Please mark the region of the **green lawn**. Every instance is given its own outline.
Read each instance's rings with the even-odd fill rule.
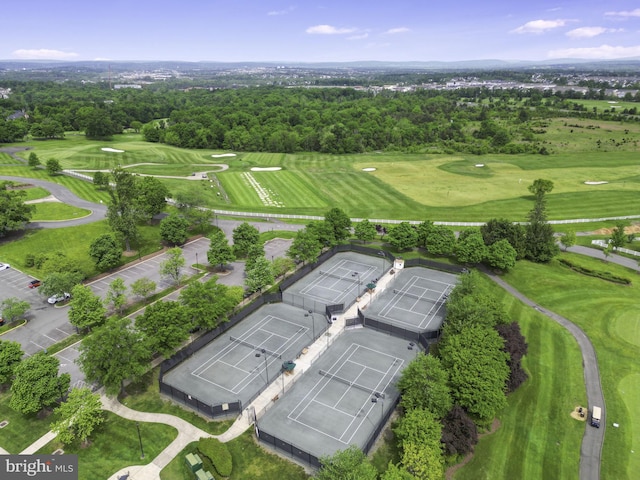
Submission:
[[[36,268],[24,266],[27,254],[50,254],[57,251],[63,252],[68,258],[72,259],[87,276],[92,276],[98,273],[93,262],[88,253],[91,241],[100,235],[111,232],[106,220],[96,222],[80,226],[55,229],[26,230],[18,241],[14,241],[3,244],[0,256],[2,261],[12,264],[24,271],[37,277],[40,273]],[[161,248],[158,227],[140,226],[140,246],[133,244],[132,248],[141,248],[141,256],[157,251]],[[123,257],[123,261],[129,261],[137,259],[137,257]]]
[[[639,383],[640,369],[638,358],[640,339],[638,332],[638,300],[640,296],[640,277],[637,273],[601,260],[562,253],[573,261],[597,269],[610,271],[616,275],[632,279],[634,283],[630,286],[623,286],[573,272],[554,260],[548,265],[537,265],[521,261],[514,270],[505,276],[506,280],[532,299],[572,321],[582,328],[592,341],[596,350],[606,405],[607,427],[603,451],[601,470],[601,478],[629,479],[636,478],[640,465],[637,448],[640,443],[640,413],[637,408],[640,397]],[[613,423],[618,423],[620,428],[611,427]],[[569,370],[561,366],[563,373]]]
[[[124,419],[110,412],[105,412],[106,421],[91,435],[91,444],[87,447],[83,447],[77,442],[68,445],[64,445],[55,439],[38,451],[39,454],[50,454],[58,448],[62,448],[66,454],[77,454],[79,465],[79,479],[88,480],[105,479],[119,470],[127,466],[148,464],[177,437],[178,431],[173,427],[164,424],[139,422],[140,433],[145,457],[141,459],[139,439],[135,422]]]
[[[43,188],[39,187],[31,187],[33,188],[28,188],[24,190],[26,194],[24,198],[25,201],[29,201],[47,197],[50,195],[50,192]]]
[[[35,204],[35,211],[32,218],[32,221],[53,221],[66,220],[84,217],[92,213],[88,210],[76,207],[67,204],[56,202],[44,202]]]
[[[253,429],[249,428],[244,434],[227,443],[233,462],[233,469],[229,480],[304,480],[310,478],[301,467],[265,450],[256,444],[253,434]],[[186,454],[195,452],[197,443],[195,442],[190,444],[163,469],[160,476],[161,480],[191,480],[195,477],[186,467],[184,458]],[[216,480],[222,480],[223,477],[216,476]]]
[[[508,397],[508,407],[498,415],[500,426],[495,433],[484,436],[477,445],[473,459],[455,474],[455,479],[469,479],[514,478],[522,479],[549,478],[549,471],[554,479],[572,479],[578,476],[580,448],[585,423],[572,419],[570,414],[576,406],[586,406],[586,394],[582,371],[582,358],[577,342],[567,331],[551,320],[520,302],[495,285],[491,287],[505,306],[509,317],[518,321],[528,344],[528,354],[523,360],[523,365],[529,375],[528,381]]]
[[[145,412],[162,413],[173,415],[178,417],[213,435],[217,435],[222,433],[230,427],[234,420],[208,420],[189,409],[183,408],[175,403],[161,396],[159,392],[159,385],[158,376],[159,368],[155,368],[146,374],[141,380],[126,387],[127,396],[120,399],[123,404],[132,409]]]
[[[57,419],[52,414],[47,417],[39,418],[36,414],[32,415],[24,415],[15,411],[9,407],[10,393],[5,392],[0,395],[0,422],[5,420],[9,422],[0,432],[0,446],[12,454],[18,454],[38,439],[49,431],[50,424]]]

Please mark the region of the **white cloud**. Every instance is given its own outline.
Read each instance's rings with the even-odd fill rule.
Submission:
[[[24,59],[67,59],[77,57],[78,55],[77,53],[69,52],[65,52],[57,50],[47,49],[18,49],[11,53],[15,58]]]
[[[580,27],[566,32],[566,35],[572,38],[589,38],[597,36],[607,32],[616,31],[613,29],[609,29],[602,27]]]
[[[295,6],[291,6],[286,9],[277,11],[270,11],[266,14],[269,16],[277,16],[289,14],[295,10]]]
[[[349,36],[351,37],[347,37],[347,40],[360,40],[368,38],[368,33],[362,33],[364,34]]]
[[[546,31],[565,26],[567,24],[567,20],[561,19],[555,20],[536,20],[528,22],[510,31],[510,33],[514,33],[521,34],[529,33],[540,34]]]
[[[602,45],[598,47],[574,48],[553,50],[548,53],[549,58],[571,58],[594,59],[611,59],[631,57],[640,56],[640,45],[634,46],[618,46]]]
[[[346,34],[355,32],[357,30],[354,28],[339,28],[329,25],[316,25],[306,29],[306,33],[311,34],[322,34],[327,35],[342,34]]]
[[[609,16],[628,17],[640,17],[640,8],[629,11],[615,11],[605,12],[605,16]]]
[[[403,33],[410,32],[410,29],[406,27],[399,27],[397,28],[393,28],[388,30],[383,34],[398,34]]]

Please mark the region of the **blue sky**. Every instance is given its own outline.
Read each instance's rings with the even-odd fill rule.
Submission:
[[[489,59],[516,60],[544,60],[556,58],[608,59],[640,56],[640,1],[614,0],[504,1],[448,0],[318,0],[292,1],[266,0],[115,0],[100,2],[89,0],[16,0],[5,2],[1,9],[3,19],[0,59],[129,60],[324,62],[340,62],[370,60],[389,61],[447,61]]]

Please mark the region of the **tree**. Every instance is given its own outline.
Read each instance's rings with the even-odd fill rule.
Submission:
[[[122,250],[121,246],[113,234],[106,233],[94,239],[91,244],[89,250],[89,255],[94,261],[98,269],[102,271],[111,269],[117,266],[121,263],[122,254]]]
[[[414,409],[425,409],[431,411],[439,419],[443,418],[452,406],[452,401],[448,381],[448,372],[443,369],[439,359],[431,355],[420,354],[410,362],[402,372],[398,385],[401,395],[401,405],[407,411]]]
[[[459,238],[454,249],[457,260],[461,263],[469,265],[474,265],[478,264],[484,260],[487,254],[487,249],[481,234],[477,231],[466,236]]]
[[[264,257],[260,257],[255,260],[253,267],[246,272],[245,284],[248,292],[253,293],[257,291],[262,291],[262,289],[269,285],[272,285],[275,281],[271,263]]]
[[[260,237],[259,230],[255,227],[246,222],[243,222],[234,229],[232,234],[233,242],[233,252],[236,258],[240,258],[246,256],[251,246],[259,243]]]
[[[283,257],[278,257],[273,260],[272,264],[273,271],[276,278],[287,275],[286,274],[291,271],[295,268],[295,264],[292,259]]]
[[[75,286],[81,283],[82,279],[82,275],[74,272],[55,272],[45,275],[38,290],[40,294],[45,296],[60,295],[66,292],[68,293],[72,291]]]
[[[420,247],[427,248],[427,239],[429,234],[432,230],[434,226],[433,222],[426,220],[418,225],[416,229],[418,236],[417,245]]]
[[[347,449],[337,452],[331,456],[325,456],[320,458],[321,467],[314,478],[317,480],[377,480],[377,471],[364,454],[356,445],[351,445]]]
[[[455,235],[453,231],[446,227],[438,225],[434,225],[430,230],[426,237],[426,248],[429,253],[433,255],[444,256],[450,255],[453,252],[456,241]]]
[[[442,454],[441,438],[442,426],[433,413],[425,409],[411,409],[401,418],[394,429],[402,452],[401,459],[403,467],[417,479],[441,479],[444,472],[444,460]]]
[[[394,464],[390,461],[385,472],[380,476],[380,480],[413,480],[416,478],[408,472],[403,466]]]
[[[107,314],[100,297],[94,293],[90,286],[80,285],[73,286],[72,293],[72,297],[70,301],[70,307],[68,315],[70,323],[75,326],[78,330],[90,330],[94,327],[101,325],[105,320]]]
[[[335,236],[335,232],[331,224],[325,221],[313,221],[306,224],[306,229],[317,238],[321,248],[330,248],[338,244],[338,242]]]
[[[106,306],[111,306],[112,311],[116,311],[121,315],[123,309],[127,302],[127,297],[125,293],[127,289],[123,279],[119,277],[110,282],[104,302]]]
[[[191,227],[198,228],[198,226],[202,232],[205,226],[210,224],[215,215],[213,211],[206,207],[207,201],[203,194],[200,190],[190,189],[189,191],[176,193],[176,206],[180,212],[188,221]]]
[[[26,192],[22,190],[8,190],[10,182],[0,182],[0,238],[4,237],[10,232],[22,229],[30,220],[35,210],[34,205],[28,205],[24,203],[24,197],[26,197]]]
[[[173,213],[161,220],[160,225],[160,235],[163,240],[173,246],[182,245],[187,241],[188,234],[189,223],[183,216]]]
[[[446,455],[458,455],[463,456],[473,451],[478,441],[478,434],[476,425],[473,421],[460,406],[456,405],[448,413],[443,420],[442,441]]]
[[[616,223],[616,225],[612,231],[609,244],[611,245],[614,250],[620,248],[624,247],[627,242],[627,237],[625,233],[625,229],[627,225],[627,223],[623,221]]]
[[[265,257],[265,252],[263,244],[257,243],[259,244],[254,244],[250,246],[246,254],[245,267],[245,271],[250,270],[254,266],[257,259]]]
[[[36,413],[45,408],[49,408],[65,395],[70,385],[70,376],[67,372],[58,376],[59,360],[42,352],[36,354],[26,358],[16,365],[14,372],[14,379],[11,389],[11,397],[8,405],[13,409],[25,415]]]
[[[480,231],[484,239],[485,245],[490,246],[500,240],[506,239],[516,251],[518,260],[525,258],[526,250],[526,245],[525,230],[523,226],[505,219],[492,219],[480,227]]]
[[[58,174],[62,171],[62,167],[60,163],[57,159],[49,159],[46,163],[46,167],[47,173],[51,176],[57,175]]]
[[[109,179],[109,175],[110,174],[99,171],[95,171],[93,175],[93,184],[99,189],[107,189],[109,186],[110,181]]]
[[[513,392],[523,383],[527,380],[528,376],[522,367],[521,362],[522,357],[527,354],[528,346],[517,322],[511,322],[513,323],[497,325],[496,328],[499,334],[504,339],[504,351],[509,354],[509,358],[508,363],[510,370],[509,378],[507,384],[508,392]]]
[[[444,333],[438,347],[438,354],[444,368],[450,373],[450,386],[454,402],[482,421],[486,422],[491,420],[506,405],[505,386],[509,374],[508,359],[508,354],[504,352],[504,342],[495,329],[478,324],[469,326],[454,334]]]
[[[502,271],[506,271],[514,267],[516,263],[517,253],[515,249],[511,245],[507,239],[502,239],[492,244],[486,248],[486,263],[493,268],[498,269]]]
[[[390,244],[395,248],[399,250],[409,250],[415,248],[418,244],[418,234],[415,228],[407,222],[402,222],[390,230],[388,238]]]
[[[344,211],[337,207],[331,209],[325,214],[324,221],[331,225],[334,233],[334,238],[339,242],[345,240],[351,236],[351,221]]]
[[[374,225],[367,219],[363,219],[363,220],[355,225],[354,230],[354,234],[356,238],[364,243],[374,240],[376,237],[376,230]]]
[[[59,420],[51,424],[51,430],[57,434],[57,438],[64,444],[68,444],[78,439],[82,445],[87,445],[88,439],[95,429],[104,422],[104,414],[98,393],[92,393],[90,388],[73,388],[66,399],[54,412],[59,418]]]
[[[175,301],[161,301],[148,306],[143,313],[135,318],[135,325],[138,331],[142,332],[146,337],[148,346],[152,352],[156,352],[165,357],[167,357],[174,353],[177,347],[188,338],[191,327],[191,322],[189,322],[187,309],[181,304]]]
[[[136,180],[134,176],[118,167],[111,172],[113,179],[115,185],[108,188],[108,192],[110,197],[110,201],[108,206],[107,217],[110,226],[124,241],[126,250],[130,251],[130,242],[135,240],[138,236],[137,222],[142,218],[137,209],[137,201],[136,203],[137,191]]]
[[[4,300],[0,303],[0,310],[2,313],[2,317],[6,322],[11,323],[16,321],[19,319],[24,317],[31,307],[29,302],[25,301],[22,301],[15,297],[11,297]]]
[[[553,227],[547,222],[545,194],[550,192],[553,188],[553,182],[548,180],[538,179],[533,182],[528,188],[535,196],[535,203],[533,209],[529,212],[528,217],[529,222],[525,228],[526,234],[526,258],[534,262],[543,263],[550,261],[558,252],[558,247],[555,242]]]
[[[186,309],[188,317],[193,328],[199,327],[209,329],[214,328],[222,322],[226,320],[228,315],[232,310],[242,299],[242,288],[229,287],[225,285],[217,283],[217,277],[213,277],[205,282],[192,282],[180,292],[179,300]]]
[[[321,252],[321,245],[315,235],[306,228],[297,232],[290,247],[287,251],[287,256],[296,262],[311,263],[316,262]]]
[[[207,260],[212,265],[219,265],[220,270],[224,271],[224,266],[228,263],[232,262],[236,259],[233,254],[232,249],[229,245],[228,241],[223,231],[217,228],[209,237],[210,241],[210,247],[207,253]]]
[[[571,231],[571,232],[564,233],[560,238],[560,242],[564,248],[565,252],[569,248],[573,246],[577,243],[577,238],[575,232]]]
[[[130,127],[137,133],[141,133],[140,132],[143,127],[143,126],[142,122],[135,120],[130,123]]]
[[[21,361],[24,353],[21,349],[21,345],[17,342],[8,340],[6,341],[0,340],[0,392],[3,386],[10,384],[14,376],[15,368]]]
[[[140,216],[147,221],[151,220],[153,216],[159,214],[166,207],[166,199],[170,197],[170,193],[166,186],[157,178],[150,176],[143,176],[141,177],[135,177],[136,194],[135,198],[137,211]]]
[[[185,260],[182,251],[179,247],[175,247],[166,251],[166,259],[160,263],[160,275],[164,277],[168,277],[174,285],[180,285],[183,279],[182,269],[185,265]]]
[[[34,169],[38,167],[41,163],[36,153],[31,151],[28,157],[28,166],[34,168]]]
[[[115,394],[123,391],[125,380],[138,380],[148,369],[151,353],[142,333],[132,328],[131,321],[127,318],[112,317],[102,326],[94,330],[92,334],[84,338],[79,348],[80,352],[78,363],[88,382],[98,382],[105,386],[107,394]]]
[[[155,282],[148,278],[143,277],[136,280],[130,285],[130,289],[133,294],[138,297],[146,301],[150,294],[154,292],[157,286]]]

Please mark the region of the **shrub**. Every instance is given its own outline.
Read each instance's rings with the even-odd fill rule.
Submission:
[[[583,266],[577,265],[568,260],[564,259],[559,259],[560,263],[566,266],[579,273],[615,283],[626,285],[632,285],[632,279],[617,276],[609,272],[605,271],[599,271],[593,270]]]
[[[230,453],[226,444],[222,443],[217,439],[213,438],[201,438],[198,443],[198,450],[202,456],[208,458],[220,476],[229,477],[232,471],[232,458]]]
[[[24,260],[25,267],[33,267],[35,264],[35,255],[31,253],[30,253],[25,256],[25,262]]]

